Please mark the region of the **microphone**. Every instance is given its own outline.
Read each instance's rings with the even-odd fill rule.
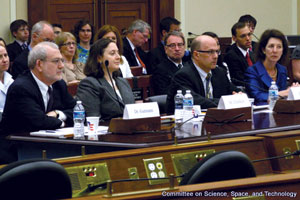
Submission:
[[[188,35],[192,36],[190,35],[197,36],[201,36],[199,34],[191,33],[193,32],[188,32]]]
[[[181,126],[195,118],[198,118],[200,116],[198,114],[194,114],[193,117],[190,118],[183,122],[178,125],[175,129],[179,129]]]
[[[109,62],[108,60],[105,60],[105,63],[104,61],[106,69],[109,77],[112,84],[113,89],[117,99],[117,101],[119,105],[120,110],[122,111],[121,104],[120,100],[119,102],[119,97],[118,96],[114,85],[113,80],[110,73],[108,68]]]
[[[253,163],[258,162],[270,160],[283,158],[295,155],[300,155],[300,150],[297,150],[293,152],[285,155],[270,157],[262,159],[254,160],[252,161]]]
[[[253,33],[252,34],[259,42],[259,38]]]

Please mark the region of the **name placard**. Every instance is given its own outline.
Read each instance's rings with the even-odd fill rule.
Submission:
[[[134,119],[152,117],[158,117],[160,116],[159,109],[157,102],[148,102],[150,103],[145,103],[129,104],[125,105],[125,107],[123,115],[123,119]]]
[[[251,107],[250,101],[249,100],[246,94],[242,93],[244,94],[228,95],[226,95],[222,96],[220,100],[218,105],[218,109],[231,109],[236,108]]]
[[[289,91],[288,97],[287,100],[299,100],[300,98],[300,87],[291,87]]]

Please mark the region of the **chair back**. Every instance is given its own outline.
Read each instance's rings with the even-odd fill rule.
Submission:
[[[51,160],[45,159],[32,159],[30,160],[24,160],[15,162],[8,165],[0,169],[0,193],[1,199],[43,199],[43,200],[53,199],[72,198],[72,188],[70,179],[67,173],[63,167],[59,164]]]
[[[134,76],[139,76],[143,75],[142,72],[142,66],[132,66],[134,67],[130,67],[131,72],[133,75]]]
[[[254,177],[257,175],[251,161],[245,154],[237,151],[221,151],[209,155],[199,162],[185,175],[179,185],[183,185],[201,183],[219,181],[226,180],[243,178]]]
[[[68,91],[71,95],[72,96],[74,97],[77,93],[77,89],[79,84],[79,82],[74,82],[76,83],[71,83],[67,84]]]
[[[166,113],[166,109],[167,95],[157,95],[155,96],[151,96],[146,98],[145,101],[146,102],[157,102],[159,107],[160,113],[161,114],[162,114]]]

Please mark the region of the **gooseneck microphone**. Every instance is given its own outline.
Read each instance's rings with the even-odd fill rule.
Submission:
[[[199,34],[191,33],[193,32],[188,32],[188,35],[192,36],[190,35],[197,36],[201,36]]]
[[[291,153],[285,155],[270,157],[267,158],[256,160],[251,161],[254,162],[252,163],[258,162],[270,160],[283,158],[295,155],[300,155],[300,150],[296,150],[298,151],[295,151]]]
[[[122,111],[121,106],[121,102],[120,102],[118,94],[117,94],[113,80],[108,68],[109,62],[108,60],[105,60],[105,63],[104,61],[106,69],[112,85],[115,95],[117,99],[117,101],[119,105],[120,110]]]

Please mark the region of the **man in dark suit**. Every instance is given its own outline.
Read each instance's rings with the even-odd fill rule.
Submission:
[[[167,101],[167,113],[174,113],[174,98],[177,90],[183,90],[181,91],[191,90],[191,93],[194,99],[194,105],[201,105],[201,108],[217,107],[219,99],[222,95],[228,95],[233,94],[239,90],[235,86],[231,84],[227,77],[226,73],[221,67],[216,67],[218,56],[220,52],[219,47],[215,39],[210,36],[202,35],[195,38],[191,44],[192,60],[185,64],[183,68],[181,69],[175,74],[168,92]]]
[[[151,70],[151,72],[154,72],[157,65],[165,59],[167,58],[167,56],[165,52],[165,44],[164,39],[165,41],[165,36],[169,33],[173,31],[181,31],[180,26],[181,22],[176,19],[172,17],[164,17],[160,22],[159,27],[162,40],[159,42],[157,47],[152,49],[151,50],[148,54],[149,59],[149,63]]]
[[[256,29],[257,20],[252,16],[248,14],[241,16],[238,21],[238,22],[242,22],[247,24],[249,26],[251,34],[258,40],[259,40],[257,36],[254,33],[255,27]],[[258,42],[253,41],[252,40],[251,45],[250,51],[253,51],[253,53],[256,47],[257,43]]]
[[[73,108],[76,103],[72,96],[68,93],[66,83],[62,80],[63,60],[59,50],[56,44],[48,42],[42,42],[33,48],[29,55],[29,71],[19,76],[9,88],[7,94],[6,102],[3,113],[3,118],[0,125],[2,132],[6,134],[18,132],[28,132],[41,130],[56,129],[61,127],[73,125],[72,114]]]
[[[42,42],[34,47],[30,52],[29,57],[29,66],[30,70],[19,76],[9,88],[7,93],[6,102],[3,113],[3,118],[0,124],[0,162],[1,164],[13,162],[17,160],[16,146],[10,141],[5,139],[5,136],[12,133],[23,132],[31,132],[33,131],[55,129],[66,126],[73,126],[72,112],[76,102],[68,92],[66,84],[62,79],[63,60],[57,45],[51,42]]]
[[[184,55],[185,47],[185,40],[182,33],[177,31],[173,31],[173,32],[168,33],[165,37],[164,43],[167,44],[164,46],[166,57],[168,58],[163,58],[163,60],[159,65],[158,63],[157,67],[154,72],[152,78],[153,87],[155,95],[160,95],[167,94],[168,89],[170,85],[172,79],[175,73],[183,66],[182,63],[182,59]]]
[[[142,66],[143,68],[143,74],[147,74],[148,66],[148,61],[146,52],[143,51],[141,47],[148,41],[151,32],[151,28],[150,25],[142,20],[135,20],[130,26],[127,31],[127,35],[123,40],[123,54],[126,58],[129,64],[129,66]]]
[[[27,44],[29,37],[29,28],[28,24],[25,20],[20,19],[13,21],[10,25],[10,29],[11,33],[15,39],[15,41],[14,42],[7,45],[7,50],[10,60],[10,62],[14,62],[15,58],[19,55],[26,49],[27,49],[28,44]]]
[[[244,74],[246,70],[248,67],[253,65],[255,61],[254,58],[253,52],[248,49],[251,47],[251,40],[252,42],[251,34],[250,30],[246,23],[238,22],[234,24],[231,30],[232,34],[232,38],[235,42],[230,49],[226,54],[224,58],[224,60],[227,65],[228,66],[232,82],[236,85],[240,86],[244,86],[243,81],[244,83]]]
[[[11,73],[14,79],[16,79],[18,75],[23,73],[25,71],[29,71],[28,64],[28,55],[30,50],[36,45],[40,42],[45,41],[54,41],[54,37],[55,37],[53,30],[52,25],[45,21],[40,21],[35,24],[32,28],[31,35],[31,42],[27,49],[22,52],[15,60],[11,68]]]

